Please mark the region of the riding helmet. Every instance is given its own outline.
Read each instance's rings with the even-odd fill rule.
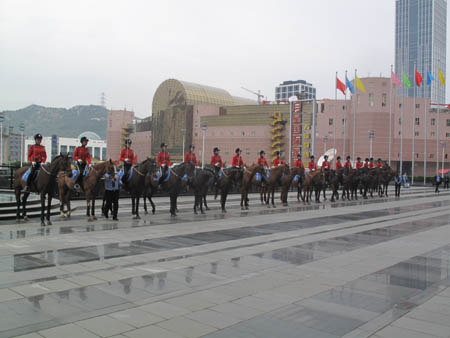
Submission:
[[[324,159],[328,159],[328,155],[324,155]]]
[[[352,158],[349,156],[347,156],[346,159],[349,160]]]
[[[265,152],[264,150],[263,150],[260,151],[260,156],[266,153]]]
[[[361,157],[357,157],[357,160],[360,161],[361,159]]]
[[[310,158],[311,160],[314,159],[314,155],[311,155]]]
[[[131,139],[126,139],[125,142],[125,144],[131,145],[132,143]]]
[[[163,142],[162,142],[160,146],[160,148],[164,147],[165,145],[167,148],[167,144]]]
[[[276,151],[276,155],[279,156],[280,155],[280,151]]]
[[[341,160],[341,157],[339,156],[337,156],[337,160]]]
[[[85,141],[89,141],[87,137],[83,136],[82,138],[81,136],[80,143],[83,143]]]
[[[368,162],[369,160],[369,158],[365,158],[365,161]]]
[[[241,152],[241,149],[240,148],[236,148],[235,153]]]
[[[373,161],[375,159],[372,157],[371,156],[370,161]]]
[[[196,147],[192,144],[190,144],[189,147],[189,149],[193,149]]]
[[[34,137],[35,141],[37,139],[42,139],[43,138],[41,134],[39,133],[37,133]]]
[[[213,150],[213,152],[218,152],[221,150],[217,147],[216,146]]]
[[[380,162],[383,160],[380,158],[379,157],[377,161]]]

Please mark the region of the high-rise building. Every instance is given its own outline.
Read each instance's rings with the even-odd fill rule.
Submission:
[[[403,88],[399,89],[399,95],[412,97],[416,88],[414,66],[422,74],[424,81],[424,85],[417,89],[416,96],[430,98],[433,103],[445,103],[445,86],[440,86],[438,75],[438,69],[441,69],[445,77],[446,70],[447,0],[396,0],[396,21],[395,44],[395,71],[398,76],[402,76],[406,73],[411,83],[411,88]],[[427,74],[429,71],[435,79],[430,87],[426,85]]]
[[[275,100],[279,101],[280,100],[286,100],[292,96],[297,96],[298,98],[311,99],[316,98],[316,90],[311,83],[309,83],[304,80],[299,80],[295,81],[285,81],[275,88]]]

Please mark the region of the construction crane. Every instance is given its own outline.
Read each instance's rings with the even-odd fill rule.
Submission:
[[[240,87],[243,89],[257,96],[257,100],[258,104],[261,104],[261,98],[264,98],[264,95],[260,93],[262,92],[259,89],[258,92],[253,91],[248,89],[244,87]]]

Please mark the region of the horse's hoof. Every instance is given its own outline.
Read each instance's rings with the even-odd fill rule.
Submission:
[[[272,208],[276,208],[276,205],[272,205]]]
[[[208,211],[211,209],[209,207],[205,207],[205,210]]]
[[[52,225],[52,223],[49,219],[47,222],[47,225]]]
[[[20,223],[20,218],[16,218],[16,223]]]
[[[142,218],[138,215],[137,215],[133,217],[134,220],[138,220]]]
[[[66,217],[65,213],[62,211],[60,213],[60,217],[62,218]]]
[[[205,214],[205,211],[201,211],[201,214]]]
[[[177,215],[175,213],[171,213],[171,217],[176,217]]]
[[[152,210],[152,214],[155,214],[155,210]]]
[[[146,216],[148,213],[148,211],[146,209],[144,213]]]
[[[29,219],[28,216],[24,216],[23,220],[25,221],[23,222],[28,222]]]
[[[194,210],[194,214],[197,215],[198,213],[198,212]]]
[[[222,209],[222,213],[226,213],[227,212],[226,209]]]
[[[97,218],[96,216],[93,216],[93,219],[94,221],[98,219]]]
[[[249,207],[247,206],[246,205],[245,210],[249,210]]]
[[[41,226],[46,226],[45,222],[43,220],[41,223]]]
[[[245,210],[245,208],[243,207],[241,207],[241,210]]]
[[[89,216],[88,218],[88,222],[92,222],[93,220],[92,216]]]

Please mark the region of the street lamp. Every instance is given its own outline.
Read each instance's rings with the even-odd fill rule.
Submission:
[[[19,124],[19,130],[21,133],[21,150],[20,154],[21,154],[20,160],[20,164],[21,168],[23,166],[24,150],[24,134],[25,126],[23,122]]]
[[[1,113],[0,114],[0,164],[3,165],[3,128],[4,116],[3,112]]]
[[[205,146],[205,138],[207,127],[207,125],[205,124],[201,127],[202,135],[202,169],[204,168],[205,158],[205,150],[204,152]]]
[[[375,131],[373,130],[369,130],[368,133],[370,144],[370,158],[374,157],[372,155],[373,140],[375,137]]]
[[[323,150],[324,154],[325,154],[327,146],[328,136],[324,136],[323,138],[324,148],[324,152]]]
[[[184,156],[185,152],[185,139],[186,129],[182,128],[184,129],[181,129],[182,137],[182,157]]]
[[[442,168],[441,175],[443,178],[444,174],[444,152],[446,144],[444,141],[441,141],[440,144],[442,148]]]

